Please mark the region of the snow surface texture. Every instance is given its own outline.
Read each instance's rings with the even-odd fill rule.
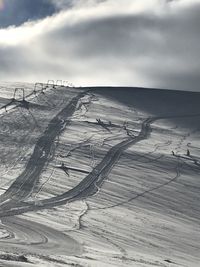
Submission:
[[[156,266],[167,267],[175,266],[200,267],[200,242],[200,209],[199,205],[200,195],[200,148],[199,144],[200,118],[200,94],[194,93],[135,88],[78,88],[39,84],[13,84],[5,83],[0,85],[0,218],[0,266],[114,266],[130,266],[137,267]]]

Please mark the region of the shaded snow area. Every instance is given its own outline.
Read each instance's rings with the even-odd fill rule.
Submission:
[[[13,84],[5,83],[0,85],[0,207],[0,266],[32,266],[121,267],[125,266],[142,267],[154,266],[163,267],[200,267],[200,241],[200,176],[200,147],[199,143],[200,125],[200,93],[136,88],[77,88],[39,84]]]

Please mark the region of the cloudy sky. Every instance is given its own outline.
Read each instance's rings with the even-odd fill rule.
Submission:
[[[93,0],[0,0],[0,81],[38,81],[45,82],[49,79],[58,79],[67,80],[77,85],[116,85],[152,87],[191,90],[200,91],[200,0]]]

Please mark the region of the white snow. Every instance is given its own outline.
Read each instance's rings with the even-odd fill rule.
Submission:
[[[73,188],[88,175],[81,170],[89,173],[102,159],[110,148],[127,138],[127,129],[137,137],[141,129],[141,123],[148,117],[164,117],[170,114],[174,118],[166,118],[157,120],[151,125],[152,131],[149,137],[136,143],[124,151],[104,182],[94,195],[83,199],[60,206],[34,212],[30,212],[9,218],[3,218],[0,227],[0,238],[1,252],[25,254],[29,260],[37,266],[66,266],[117,267],[130,266],[137,267],[156,266],[167,267],[171,266],[194,267],[199,267],[200,241],[200,181],[199,177],[200,167],[198,163],[200,159],[199,132],[200,116],[189,117],[186,115],[198,113],[198,107],[191,104],[188,109],[182,107],[187,102],[183,96],[177,106],[167,100],[163,100],[160,90],[151,94],[142,89],[129,97],[129,103],[123,99],[123,87],[121,97],[108,95],[99,89],[83,97],[77,106],[77,110],[71,118],[71,122],[56,140],[49,159],[32,194],[26,201],[34,201],[39,204],[41,200],[61,194]],[[0,183],[1,195],[24,169],[38,139],[44,131],[51,119],[77,94],[79,89],[59,87],[49,89],[29,101],[33,104],[28,111],[22,107],[15,107],[6,113],[3,109],[0,115],[0,168],[1,176]],[[1,107],[5,104],[5,99],[10,99],[14,88],[19,85],[6,83],[1,85],[0,100]],[[0,260],[0,264],[7,266],[32,266],[28,263],[16,263]],[[59,167],[62,163],[81,172],[69,169],[69,176]],[[35,85],[21,84],[29,94]],[[200,99],[200,94],[189,93],[192,100]],[[15,236],[6,241],[6,237],[8,229]],[[47,240],[46,244],[40,244],[42,233]],[[107,126],[98,125],[95,119],[100,119]],[[22,228],[13,225],[15,220],[22,223]],[[191,157],[186,156],[186,149],[190,149]],[[114,126],[106,129],[110,121]],[[180,99],[178,94],[171,97]],[[26,227],[23,235],[23,222]],[[164,94],[172,95],[171,91]],[[179,117],[180,113],[185,116]],[[174,150],[175,156],[171,155]]]

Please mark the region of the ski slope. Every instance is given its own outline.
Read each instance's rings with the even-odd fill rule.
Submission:
[[[58,86],[51,84],[28,84],[2,83],[0,95],[0,217],[1,222],[0,231],[0,266],[76,266],[131,266],[135,267],[140,266],[180,266],[199,267],[200,213],[199,201],[200,197],[200,148],[199,143],[200,121],[200,93],[154,89],[105,87],[81,88]],[[21,88],[16,94],[14,102],[12,97],[16,88]]]

